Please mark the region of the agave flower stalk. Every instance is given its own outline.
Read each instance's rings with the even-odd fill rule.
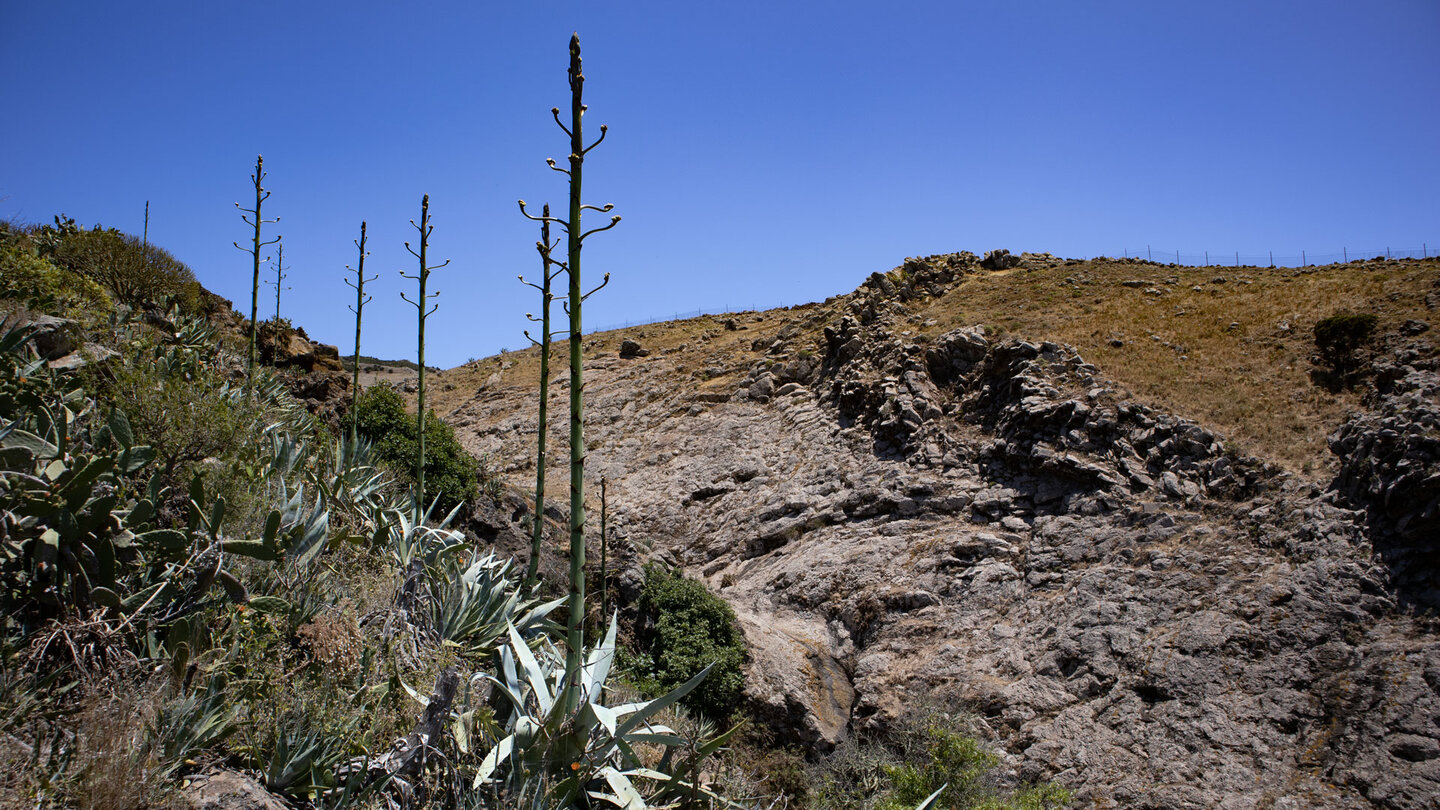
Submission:
[[[275,309],[275,320],[277,328],[280,316],[281,295],[282,289],[292,289],[289,287],[282,287],[283,281],[287,276],[283,269],[283,237],[277,237],[276,278],[274,282],[270,282],[267,280],[266,284],[271,284],[276,288]]]
[[[410,221],[419,233],[419,252],[412,249],[409,241],[405,242],[406,249],[419,260],[418,274],[412,276],[401,271],[401,276],[418,281],[418,294],[415,300],[408,299],[402,291],[401,298],[416,307],[418,314],[418,373],[417,390],[418,394],[417,415],[418,448],[416,462],[416,501],[415,510],[418,523],[423,508],[425,493],[425,426],[426,418],[425,395],[425,324],[428,317],[438,309],[438,303],[427,311],[428,301],[439,296],[438,292],[427,294],[427,282],[431,271],[448,266],[449,260],[434,266],[427,265],[428,239],[434,228],[429,223],[428,194],[422,196],[422,208],[420,224]]]
[[[530,218],[557,222],[566,231],[567,251],[566,271],[569,284],[566,306],[569,316],[570,408],[570,585],[567,626],[567,684],[563,701],[567,710],[574,710],[581,701],[581,670],[584,664],[583,624],[585,612],[585,537],[584,470],[586,449],[583,429],[582,302],[608,283],[608,273],[600,285],[588,292],[583,292],[580,259],[583,240],[595,233],[613,228],[622,218],[613,215],[608,224],[589,231],[582,230],[582,211],[587,209],[608,213],[613,207],[586,205],[581,202],[583,161],[585,154],[604,140],[608,128],[601,126],[601,136],[587,147],[584,143],[582,129],[584,76],[581,70],[580,44],[577,33],[570,41],[568,78],[571,91],[570,127],[561,122],[559,107],[551,109],[557,125],[570,137],[569,169],[558,168],[553,159],[546,160],[552,169],[569,176],[569,210],[567,219],[531,217],[525,210],[524,200],[520,201],[521,213]]]
[[[351,417],[350,442],[353,448],[357,442],[358,421],[357,402],[360,387],[359,383],[360,369],[359,365],[363,306],[371,300],[372,296],[366,295],[363,288],[366,282],[378,279],[378,274],[367,279],[363,272],[364,260],[368,254],[365,248],[366,240],[366,222],[362,220],[359,239],[355,241],[359,254],[357,266],[353,271],[356,275],[356,281],[352,282],[347,278],[343,281],[357,291],[356,303],[351,309],[356,315],[355,344],[353,359],[353,377],[351,391],[350,413]]]
[[[256,199],[254,209],[243,209],[238,201],[234,204],[242,213],[242,220],[253,227],[252,245],[248,250],[252,255],[253,265],[251,313],[248,340],[248,356],[246,382],[247,398],[253,387],[257,352],[258,295],[260,284],[261,251],[265,247],[279,242],[279,238],[267,241],[262,241],[262,224],[280,222],[279,216],[272,220],[264,220],[261,213],[262,203],[272,194],[262,186],[265,175],[263,168],[263,155],[257,155],[256,169],[251,178],[255,191]],[[236,249],[247,250],[234,241]]]
[[[607,479],[601,478],[601,552],[599,585],[601,593],[601,617],[608,615],[608,573],[607,569],[608,545],[608,522]]]
[[[565,267],[565,263],[552,260],[552,253],[559,241],[550,242],[550,208],[546,203],[541,220],[541,239],[535,244],[542,260],[542,279],[539,285],[525,281],[523,275],[519,277],[521,282],[540,291],[542,299],[541,317],[537,318],[527,312],[527,319],[541,323],[541,335],[538,341],[526,331],[525,336],[540,349],[540,378],[535,499],[531,554],[524,581],[524,589],[529,593],[536,584],[539,560],[542,550],[548,420],[549,364],[552,339],[556,333],[550,329],[550,305],[554,297],[551,288],[552,282]]]

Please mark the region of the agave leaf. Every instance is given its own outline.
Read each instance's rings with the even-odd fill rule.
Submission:
[[[528,646],[520,636],[512,624],[508,624],[508,630],[517,660],[523,669],[539,704],[541,716],[548,717],[555,702],[555,695],[551,693],[549,686],[537,661]]]
[[[944,790],[948,787],[948,782],[931,794],[918,805],[916,806],[915,810],[927,810],[927,808],[931,806]]]
[[[641,704],[634,712],[619,728],[617,734],[623,736],[634,730],[648,718],[678,701],[700,684],[709,673],[715,664],[712,663],[688,681],[660,698]],[[620,709],[616,709],[616,713],[620,714]],[[638,704],[627,704],[633,706]]]
[[[472,785],[472,789],[478,789],[481,785],[489,780],[499,765],[509,758],[512,752],[515,738],[511,735],[504,738],[488,753],[482,762]]]
[[[645,810],[647,806],[642,796],[635,788],[626,775],[612,767],[607,767],[602,770],[602,774],[610,787],[614,792],[614,797],[604,797],[626,810]]]
[[[596,702],[587,702],[585,708],[592,714],[594,719],[613,737],[616,731],[618,720],[617,715],[610,709]]]
[[[667,746],[681,746],[685,744],[685,739],[673,733],[632,733],[627,735],[625,739],[628,744],[642,743]]]
[[[584,668],[585,672],[583,680],[589,696],[593,699],[598,699],[602,692],[615,657],[618,620],[618,610],[612,616],[612,620],[604,640],[591,651]],[[609,729],[613,735],[614,731],[613,727]]]
[[[723,733],[702,744],[697,750],[697,760],[706,758],[727,744],[745,724],[742,721]]]

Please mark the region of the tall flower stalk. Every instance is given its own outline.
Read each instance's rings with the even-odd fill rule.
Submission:
[[[438,309],[438,303],[427,311],[428,301],[439,296],[438,292],[427,294],[427,283],[431,271],[448,266],[449,260],[434,266],[427,265],[428,239],[434,228],[429,223],[428,194],[422,196],[422,207],[420,223],[410,222],[419,232],[419,251],[412,249],[409,241],[405,242],[406,249],[419,260],[418,274],[412,276],[401,271],[401,276],[418,281],[418,296],[413,301],[401,293],[402,299],[415,306],[418,313],[418,374],[417,389],[418,395],[417,414],[418,450],[416,460],[416,484],[415,523],[419,523],[425,513],[425,429],[426,417],[425,394],[425,326],[427,318]]]
[[[541,315],[539,319],[527,312],[527,319],[541,323],[541,335],[538,341],[526,331],[525,336],[540,349],[540,375],[535,500],[532,530],[532,548],[523,586],[528,593],[535,587],[543,541],[546,461],[548,430],[549,363],[553,333],[550,327],[550,306],[554,298],[551,288],[552,282],[565,267],[565,263],[552,260],[552,252],[559,244],[558,240],[552,242],[550,236],[550,208],[546,203],[541,219],[541,239],[535,244],[542,260],[541,284],[526,282],[522,274],[519,278],[521,282],[540,291],[542,300]]]
[[[580,257],[584,240],[595,233],[613,228],[622,218],[613,215],[608,224],[589,231],[582,230],[582,212],[586,209],[607,213],[614,207],[586,205],[581,202],[583,161],[586,154],[604,140],[608,128],[602,125],[600,138],[588,146],[584,144],[582,127],[584,78],[581,68],[580,44],[577,33],[571,38],[568,78],[571,91],[570,124],[568,128],[561,120],[559,107],[551,109],[557,125],[570,137],[569,169],[558,167],[553,159],[546,160],[551,169],[569,176],[569,209],[567,218],[533,217],[526,212],[524,201],[519,201],[522,214],[534,220],[556,222],[565,230],[567,246],[566,270],[569,286],[566,304],[569,317],[570,405],[570,587],[568,605],[565,707],[567,712],[577,708],[581,699],[581,673],[583,668],[585,600],[585,529],[584,474],[586,451],[583,428],[582,305],[585,299],[608,283],[608,273],[601,284],[588,292],[583,292]]]
[[[358,424],[358,414],[357,407],[359,390],[361,333],[363,306],[373,298],[364,292],[364,286],[367,281],[372,281],[378,278],[378,274],[367,279],[363,271],[365,258],[368,254],[365,248],[366,242],[366,222],[362,220],[359,240],[354,240],[359,252],[357,266],[353,271],[356,275],[356,281],[352,282],[347,278],[343,280],[356,291],[356,303],[351,309],[356,317],[350,410],[351,421],[350,432],[350,443],[352,447],[357,444]]]
[[[279,238],[267,241],[262,241],[262,224],[279,223],[280,217],[266,221],[261,214],[262,204],[272,194],[262,186],[265,175],[263,168],[263,155],[257,155],[256,169],[251,178],[256,197],[253,209],[244,209],[238,201],[234,204],[242,213],[242,220],[253,227],[252,245],[247,252],[251,253],[253,262],[252,293],[248,346],[246,389],[247,399],[253,390],[254,372],[257,356],[258,297],[260,285],[261,252],[264,247],[280,242]],[[248,250],[233,242],[237,249]]]

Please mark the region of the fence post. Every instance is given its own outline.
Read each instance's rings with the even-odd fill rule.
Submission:
[[[1147,261],[1152,261],[1151,252],[1150,246],[1148,244],[1147,246]]]
[[[1348,248],[1342,246],[1342,256],[1344,257],[1344,261],[1348,263]]]
[[[1208,256],[1208,250],[1206,250],[1205,253],[1205,266],[1211,266],[1209,265]]]
[[[1308,262],[1305,252],[1302,248],[1302,266],[1308,266]]]
[[[1179,265],[1180,263],[1180,254],[1178,250],[1176,252],[1176,264]]]
[[[1235,255],[1236,264],[1234,265],[1238,268],[1239,267],[1238,252],[1238,250]]]
[[[1269,250],[1269,265],[1271,268],[1275,267],[1273,257],[1273,250]]]
[[[1387,260],[1391,259],[1391,252],[1390,247],[1387,246],[1386,252]]]

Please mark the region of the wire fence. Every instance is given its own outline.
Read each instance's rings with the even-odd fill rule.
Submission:
[[[785,308],[792,305],[781,302],[770,305],[724,306],[698,309],[670,314],[662,314],[652,317],[612,323],[585,329],[585,334],[591,334],[648,325],[662,322],[686,320],[707,315],[727,315],[748,312],[761,312],[771,309]]]
[[[1299,253],[1279,254],[1269,251],[1264,255],[1205,251],[1188,254],[1178,250],[1165,250],[1146,246],[1140,249],[1123,249],[1117,258],[1144,259],[1161,264],[1185,266],[1286,267],[1301,267],[1381,259],[1422,259],[1440,256],[1440,241],[1437,241],[1437,251],[1431,252],[1426,241],[1418,248],[1378,248],[1354,249],[1342,246],[1339,252],[1312,252],[1302,249]],[[762,305],[734,306],[729,305],[656,315],[652,317],[615,322],[585,329],[585,335],[649,325],[662,322],[686,320],[706,315],[722,315],[761,311],[792,306],[784,303],[777,303],[772,306]],[[1080,259],[1116,258],[1115,254],[1099,254],[1092,256],[1079,255],[1064,257]]]
[[[1126,249],[1120,254],[1122,258],[1141,258],[1155,262],[1185,266],[1224,266],[1291,267],[1323,265],[1375,259],[1423,259],[1440,255],[1440,243],[1437,243],[1437,251],[1432,253],[1428,248],[1428,242],[1417,248],[1368,248],[1358,249],[1345,247],[1333,252],[1310,252],[1302,249],[1299,253],[1280,254],[1270,251],[1263,255],[1205,251],[1200,253],[1183,253],[1177,250],[1165,250],[1149,246],[1139,249]]]

